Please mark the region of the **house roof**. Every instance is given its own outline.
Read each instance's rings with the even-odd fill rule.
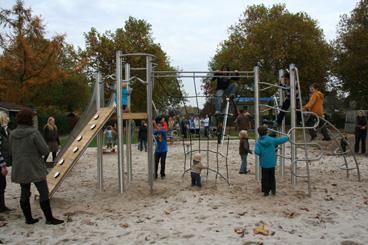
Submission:
[[[14,111],[15,112],[20,111],[23,107],[24,109],[24,106],[11,103],[7,102],[0,101],[0,110],[10,111]],[[35,111],[34,109],[31,110]]]

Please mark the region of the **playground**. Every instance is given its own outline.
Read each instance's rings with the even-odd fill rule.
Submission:
[[[96,186],[96,148],[90,148],[85,152],[53,198],[54,213],[66,220],[66,224],[60,227],[51,227],[41,223],[36,226],[25,225],[20,209],[9,213],[7,226],[1,228],[3,234],[10,234],[7,238],[2,239],[2,243],[26,244],[30,243],[53,244],[77,243],[100,244],[118,243],[122,241],[137,244],[161,244],[196,243],[199,239],[202,244],[246,244],[260,244],[282,244],[292,240],[295,244],[322,243],[347,244],[362,244],[357,241],[367,240],[367,211],[368,201],[367,178],[362,178],[362,182],[357,182],[354,175],[347,179],[344,171],[338,170],[343,161],[342,157],[328,156],[311,164],[312,188],[312,197],[306,196],[306,183],[301,182],[296,189],[290,183],[290,172],[287,168],[285,177],[277,176],[277,195],[266,198],[260,193],[260,185],[255,181],[254,170],[254,154],[249,157],[251,173],[247,175],[239,175],[238,141],[231,141],[229,156],[229,172],[231,187],[222,179],[215,180],[215,175],[210,173],[207,179],[203,173],[203,188],[199,189],[190,186],[190,175],[186,174],[183,178],[183,150],[180,141],[170,146],[167,161],[167,176],[165,180],[157,179],[152,194],[147,186],[147,156],[138,151],[136,145],[132,148],[133,158],[133,182],[128,187],[127,192],[122,195],[117,195],[118,183],[116,154],[104,155],[105,192],[99,192]],[[18,203],[19,188],[15,185],[8,185],[8,206],[16,207]],[[268,236],[253,233],[255,228],[263,225],[269,232]],[[364,177],[368,174],[367,164],[362,164],[361,171]],[[42,217],[41,210],[34,208],[34,217]],[[364,160],[365,156],[358,155],[358,161]],[[216,148],[216,141],[212,141],[210,146]],[[290,147],[286,146],[286,153],[290,155]],[[255,142],[251,140],[252,150]]]
[[[152,36],[155,25],[131,16],[115,31],[100,32],[93,25],[88,33],[84,31],[85,48],[67,44],[66,34],[47,37],[41,18],[33,16],[23,1],[18,0],[11,10],[0,8],[0,23],[6,32],[0,32],[0,212],[0,244],[320,244],[360,245],[368,242],[368,169],[366,149],[367,122],[365,74],[364,61],[348,48],[357,46],[349,40],[359,41],[359,47],[364,47],[366,36],[352,36],[366,31],[368,1],[360,0],[350,15],[341,15],[335,39],[326,39],[318,21],[311,18],[307,12],[292,13],[281,3],[268,7],[263,4],[247,6],[236,24],[228,26],[228,39],[222,37],[210,56],[199,53],[216,35],[205,33],[206,38],[192,46],[185,44],[186,37],[195,37],[195,33],[183,34],[179,25],[174,29],[181,34],[180,40]],[[183,58],[207,65],[200,67],[178,62],[169,55],[179,49]],[[181,47],[170,48],[161,40],[181,41],[191,52]],[[213,18],[213,24],[224,17],[231,7],[221,4],[221,18]],[[173,20],[162,22],[166,25],[180,18],[180,13]],[[182,8],[182,12],[188,14],[193,10]],[[76,26],[82,23],[75,17]],[[207,56],[205,63],[199,60]]]

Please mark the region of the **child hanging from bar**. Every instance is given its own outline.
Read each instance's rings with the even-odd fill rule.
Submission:
[[[123,112],[129,112],[128,103],[128,98],[129,94],[128,83],[126,82],[122,82],[121,85],[122,87],[121,94],[122,92],[121,101]],[[115,93],[115,107],[117,104],[117,96]]]

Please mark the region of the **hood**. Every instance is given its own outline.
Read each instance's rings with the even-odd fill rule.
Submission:
[[[266,135],[258,139],[258,142],[264,147],[266,147],[272,144],[272,138],[270,136]]]
[[[324,99],[324,97],[323,93],[319,91],[315,91],[315,95],[320,99]]]
[[[29,136],[37,132],[37,129],[31,126],[22,125],[18,125],[16,129],[12,131],[12,134],[10,135],[16,139],[21,139]]]

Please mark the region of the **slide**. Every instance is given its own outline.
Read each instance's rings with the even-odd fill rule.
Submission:
[[[79,159],[87,148],[89,144],[105,124],[115,111],[116,107],[110,106],[112,107],[105,107],[98,110],[96,114],[89,116],[89,121],[87,118],[86,122],[87,122],[79,132],[78,136],[73,137],[73,141],[62,150],[58,155],[56,164],[47,176],[47,180],[49,189],[50,197],[51,198],[75,164]]]

